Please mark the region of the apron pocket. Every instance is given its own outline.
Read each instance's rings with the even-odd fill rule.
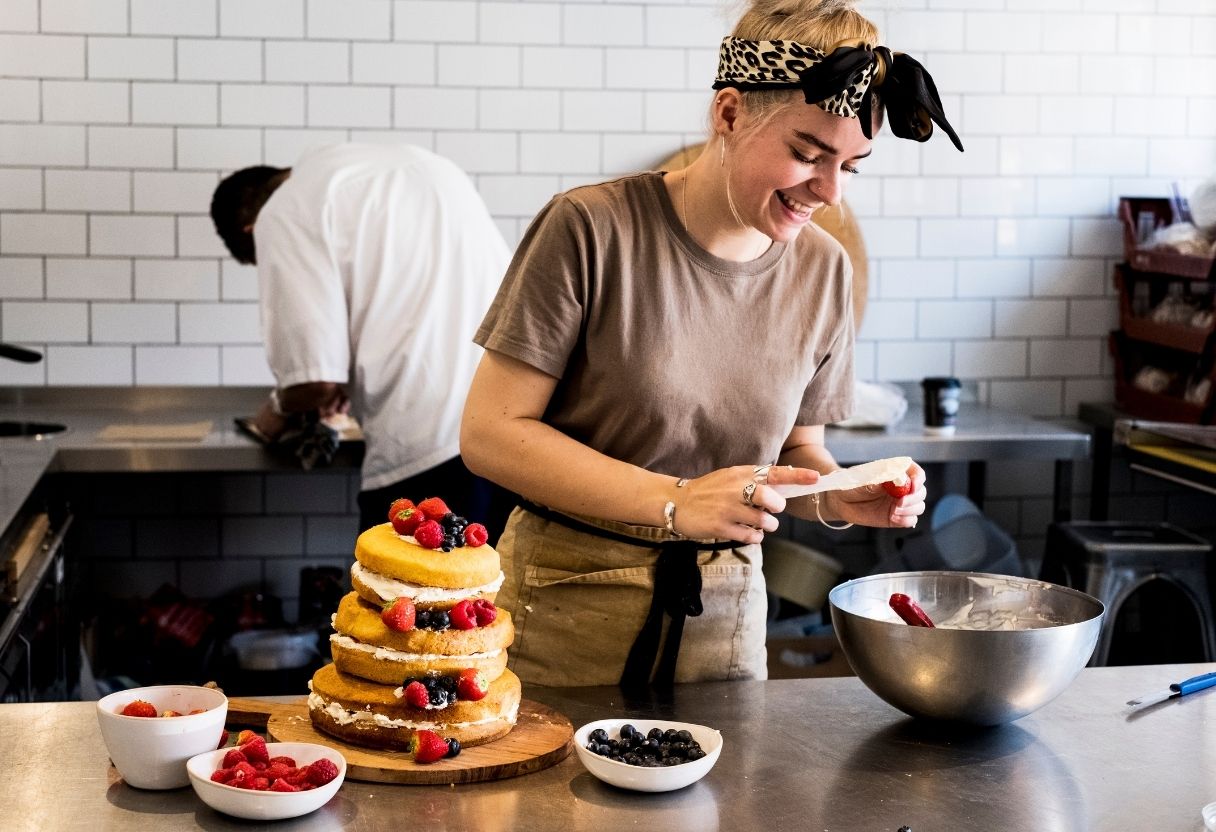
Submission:
[[[766,616],[766,599],[762,575],[759,568],[733,555],[715,557],[701,565],[703,615],[686,618],[675,680],[682,682],[763,678],[766,659],[765,638]]]
[[[517,627],[513,669],[524,681],[546,685],[609,685],[617,683],[627,655],[650,605],[653,569],[639,566],[585,573],[528,564],[525,568],[521,601],[527,609],[522,626]]]

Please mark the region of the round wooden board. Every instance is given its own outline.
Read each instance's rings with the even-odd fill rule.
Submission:
[[[305,703],[278,706],[273,709],[267,722],[267,738],[276,741],[307,742],[323,744],[339,751],[347,761],[347,778],[358,781],[417,785],[479,782],[507,778],[542,770],[563,760],[572,750],[573,726],[565,716],[545,705],[526,699],[521,702],[516,727],[505,737],[489,744],[463,749],[457,757],[423,765],[414,763],[409,753],[370,749],[350,744],[316,730],[312,724]]]

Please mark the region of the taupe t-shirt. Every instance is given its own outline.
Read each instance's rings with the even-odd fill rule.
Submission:
[[[482,347],[516,358],[559,380],[543,420],[571,437],[607,455],[659,473],[693,477],[730,465],[773,462],[794,426],[828,424],[850,416],[852,409],[854,331],[851,308],[851,268],[843,248],[821,229],[809,224],[791,245],[775,243],[755,261],[740,263],[717,258],[700,247],[680,224],[659,172],[647,172],[569,191],[554,198],[533,221],[520,244],[497,295],[474,339]]]

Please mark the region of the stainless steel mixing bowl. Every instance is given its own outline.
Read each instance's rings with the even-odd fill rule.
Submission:
[[[836,586],[829,594],[832,622],[845,655],[861,680],[884,701],[913,716],[988,726],[1014,721],[1051,701],[1068,686],[1092,655],[1105,611],[1102,602],[1079,591],[1037,580],[968,572],[928,571],[871,575]],[[892,593],[904,593],[917,602],[937,625],[932,629],[905,625],[888,605]]]

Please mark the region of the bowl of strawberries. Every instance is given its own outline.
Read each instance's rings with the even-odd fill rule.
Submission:
[[[215,749],[227,739],[224,731],[228,700],[219,688],[188,685],[161,685],[118,691],[99,699],[96,708],[100,730],[111,760],[128,785],[143,789],[170,789],[185,787],[189,781],[185,762],[203,751]]]
[[[334,796],[344,780],[347,766],[342,754],[324,745],[296,742],[267,742],[253,731],[242,731],[236,745],[199,754],[189,760],[186,766],[191,784],[199,798],[210,807],[224,814],[250,820],[274,820],[298,817],[317,810]]]

